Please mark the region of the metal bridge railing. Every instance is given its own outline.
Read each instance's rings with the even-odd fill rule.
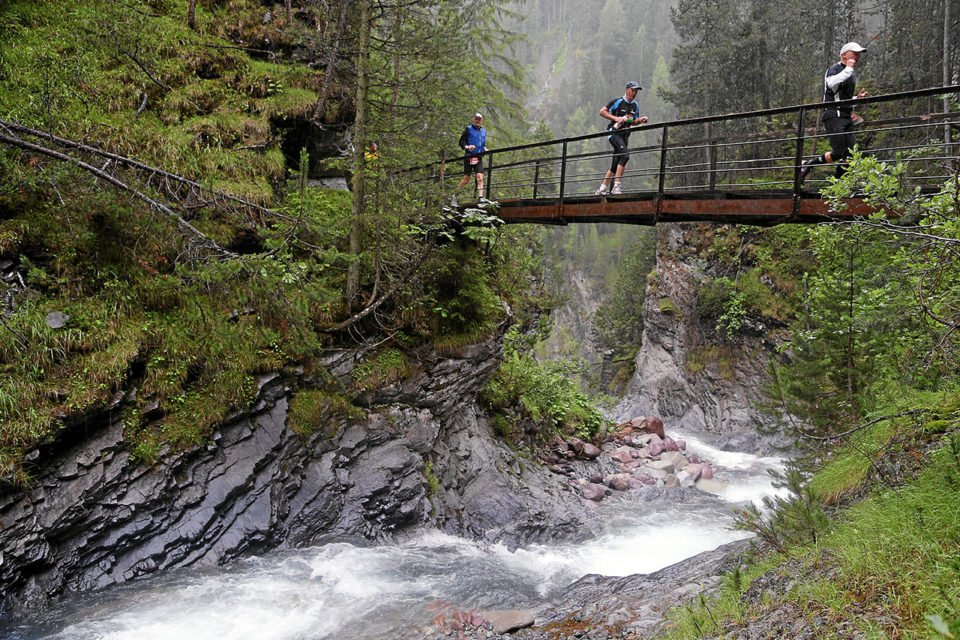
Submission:
[[[804,183],[800,176],[801,161],[829,149],[827,135],[818,124],[823,105],[818,103],[642,125],[631,127],[630,159],[623,176],[624,194],[647,194],[655,197],[696,192],[728,193],[777,190],[797,198],[803,189],[816,191],[833,171],[833,165],[818,165]],[[945,100],[960,92],[960,84],[845,101],[836,105],[851,105],[865,120],[857,129],[857,148],[884,161],[901,160],[907,167],[905,179],[912,185],[934,185],[957,171],[957,138],[960,139],[960,106],[955,99]],[[607,141],[607,130],[568,138],[490,150],[485,155],[485,195],[488,199],[556,202],[593,194],[610,164],[612,151]],[[421,180],[439,180],[449,189],[460,176],[461,157],[415,169]]]

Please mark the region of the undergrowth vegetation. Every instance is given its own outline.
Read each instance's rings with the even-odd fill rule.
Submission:
[[[757,529],[765,543],[776,534],[775,553],[757,557],[749,566],[728,574],[721,589],[711,598],[675,611],[666,638],[705,638],[733,631],[778,609],[817,616],[820,628],[813,637],[832,638],[840,630],[870,638],[953,638],[960,630],[960,558],[957,554],[957,542],[960,538],[960,440],[954,411],[952,433],[934,439],[935,450],[918,476],[902,486],[879,486],[870,497],[844,511],[841,518],[828,519],[819,503],[804,491],[779,504],[772,519],[784,527],[774,534],[769,520]],[[827,487],[835,477],[830,463],[814,480]],[[863,455],[856,446],[847,446],[837,456],[842,466],[847,456]],[[842,473],[835,489],[839,491],[848,485]]]
[[[779,281],[778,275],[793,270],[801,287],[778,287],[788,294],[789,312],[779,316],[789,327],[790,341],[783,346],[783,358],[775,364],[771,394],[775,407],[803,419],[790,428],[806,454],[778,481],[785,494],[741,510],[736,525],[757,535],[754,553],[727,576],[713,596],[674,611],[664,638],[705,638],[744,632],[792,636],[805,618],[815,638],[960,638],[960,396],[956,387],[957,364],[953,334],[958,306],[956,259],[952,248],[958,238],[956,179],[947,180],[939,194],[920,195],[902,187],[903,168],[856,156],[845,178],[831,183],[823,192],[839,207],[853,191],[882,210],[899,212],[898,221],[881,214],[855,224],[767,234],[753,254],[762,258],[764,242],[789,242],[776,253],[804,257],[802,262],[786,260],[760,280],[770,285]],[[740,286],[742,269],[720,274],[701,291],[710,318],[731,338],[736,327],[728,321],[738,299],[749,313],[773,319],[757,303],[765,299]]]
[[[368,168],[366,212],[359,213],[352,192],[315,187],[309,180],[317,170],[347,172],[348,160],[336,146],[348,147],[353,117],[354,54],[337,50],[327,41],[337,20],[325,3],[287,15],[283,5],[244,0],[198,4],[195,27],[187,24],[187,2],[78,0],[32,2],[16,0],[0,4],[0,122],[7,143],[0,145],[0,261],[14,278],[0,320],[0,476],[27,482],[24,454],[108,409],[121,415],[133,456],[149,464],[169,449],[201,446],[222,420],[249,406],[258,391],[258,375],[284,371],[317,380],[322,350],[377,341],[385,343],[342,390],[324,381],[322,390],[301,390],[291,409],[291,427],[307,436],[326,416],[357,417],[348,404],[351,396],[406,375],[406,351],[425,345],[447,350],[491,337],[506,317],[505,308],[528,305],[531,235],[517,231],[489,232],[478,242],[451,236],[432,244],[432,230],[442,224],[437,187],[391,179],[386,170],[423,162],[424,145],[408,121],[379,122],[370,130],[395,140]],[[466,51],[432,78],[449,93],[430,97],[450,107],[475,96],[462,88],[472,75],[462,68],[483,58]],[[424,37],[415,30],[453,28],[457,6],[444,26],[408,20],[406,38]],[[344,298],[346,275],[355,268],[361,283],[355,299]],[[24,142],[59,149],[66,158],[31,150]],[[375,303],[376,314],[350,319],[361,307]],[[433,127],[430,140],[455,149],[455,138],[439,140]],[[111,153],[142,163],[135,167],[99,153]],[[417,74],[424,62],[403,64],[404,73]],[[327,149],[332,158],[311,157],[307,149]],[[476,44],[497,42],[486,34]]]
[[[577,387],[568,366],[562,362],[541,363],[531,356],[529,350],[523,348],[524,339],[519,325],[514,325],[507,333],[505,345],[505,360],[483,390],[481,400],[494,415],[494,427],[499,434],[513,444],[522,447],[534,447],[545,444],[555,435],[568,436],[574,435],[586,440],[592,440],[601,432],[606,423],[595,402]]]

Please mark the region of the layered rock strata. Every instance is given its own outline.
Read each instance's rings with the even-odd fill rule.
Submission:
[[[32,455],[32,482],[25,490],[10,485],[0,488],[0,590],[5,615],[40,606],[65,593],[96,589],[178,567],[222,564],[234,558],[278,548],[303,546],[335,539],[382,540],[431,522],[457,534],[502,541],[512,546],[528,542],[589,535],[590,514],[577,495],[556,482],[540,465],[520,465],[513,454],[496,440],[475,403],[477,393],[499,360],[500,342],[494,339],[446,357],[420,352],[413,372],[402,382],[361,399],[367,407],[364,419],[317,425],[312,437],[294,435],[287,420],[289,401],[303,381],[277,375],[262,377],[257,403],[219,428],[205,446],[188,452],[169,452],[150,467],[132,460],[118,410],[90,417],[57,443]],[[327,368],[339,377],[349,377],[357,355],[345,351],[330,358]]]

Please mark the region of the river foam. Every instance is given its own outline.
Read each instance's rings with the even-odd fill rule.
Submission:
[[[214,569],[183,570],[71,599],[44,615],[8,629],[8,637],[18,640],[250,640],[322,640],[348,637],[352,640],[387,640],[459,609],[533,607],[587,573],[617,576],[651,572],[748,535],[732,528],[734,506],[778,493],[767,470],[783,470],[783,460],[722,451],[693,436],[676,434],[703,459],[710,460],[727,487],[719,496],[688,490],[678,494],[667,492],[654,501],[640,490],[605,500],[597,515],[603,522],[603,533],[588,542],[530,546],[512,550],[501,544],[467,540],[435,531],[423,531],[395,544],[364,546],[342,542],[293,551],[277,552]]]

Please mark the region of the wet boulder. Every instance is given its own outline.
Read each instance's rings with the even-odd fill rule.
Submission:
[[[598,502],[606,496],[608,489],[601,484],[587,483],[582,487],[581,492],[582,496],[587,500]]]
[[[595,459],[599,457],[601,453],[601,449],[595,445],[588,443],[584,443],[583,448],[581,452],[582,457],[586,459],[591,460]]]

